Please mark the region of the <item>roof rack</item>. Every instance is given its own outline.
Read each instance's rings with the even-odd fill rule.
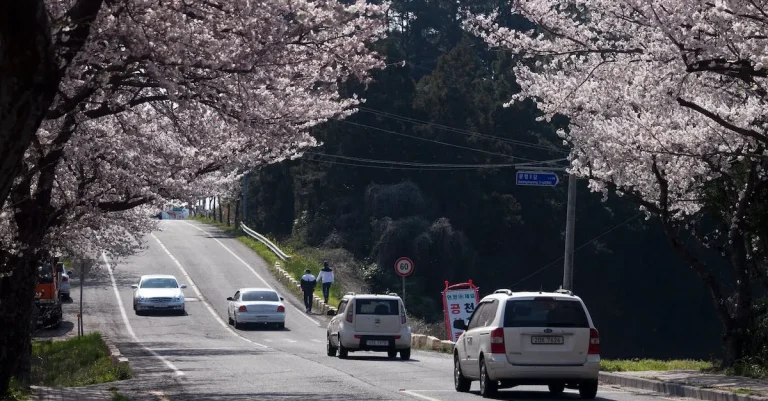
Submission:
[[[391,292],[386,295],[390,296],[398,296],[398,294],[394,292]]]
[[[509,289],[499,289],[494,291],[494,294],[503,293],[511,296],[514,293]]]
[[[555,293],[566,294],[573,296],[574,295],[572,291],[564,289],[561,287],[555,291]]]
[[[348,292],[344,295],[346,296],[347,295],[353,296],[356,295],[355,292]]]

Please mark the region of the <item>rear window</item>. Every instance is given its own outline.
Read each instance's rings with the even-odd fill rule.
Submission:
[[[355,311],[357,315],[399,315],[399,304],[397,300],[388,300],[366,299],[355,299]]]
[[[588,319],[580,301],[574,300],[561,300],[549,298],[550,299],[518,300],[511,300],[507,301],[504,319],[504,327],[568,327],[589,328]]]
[[[242,301],[264,301],[275,302],[279,301],[279,297],[278,297],[277,293],[270,291],[250,291],[242,293]]]

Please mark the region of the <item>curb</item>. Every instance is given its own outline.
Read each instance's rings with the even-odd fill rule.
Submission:
[[[129,359],[122,355],[119,350],[116,346],[106,334],[100,333],[102,338],[106,345],[110,354],[110,359],[113,366],[121,364],[129,364]]]
[[[709,388],[702,388],[684,384],[623,375],[614,373],[599,372],[599,380],[603,383],[651,391],[673,396],[690,398],[708,401],[768,401],[768,397],[764,397],[752,395],[740,394],[728,391]]]

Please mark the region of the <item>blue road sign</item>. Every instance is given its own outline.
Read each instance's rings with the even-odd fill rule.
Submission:
[[[545,172],[519,171],[516,174],[516,184],[523,186],[539,186],[554,187],[560,182],[557,173]]]

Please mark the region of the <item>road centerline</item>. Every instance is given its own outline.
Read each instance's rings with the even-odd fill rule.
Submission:
[[[241,258],[236,254],[228,247],[221,242],[216,238],[206,231],[196,226],[185,221],[181,221],[184,223],[202,232],[207,235],[221,246],[228,252],[245,266],[270,289],[274,290],[274,287],[267,282],[252,266]],[[323,325],[314,319],[308,316],[298,308],[290,303],[286,303],[296,311],[299,315],[304,317],[322,329]]]
[[[185,376],[184,372],[179,369],[171,362],[164,357],[160,355],[155,351],[149,348],[138,338],[129,321],[122,301],[120,295],[111,265],[104,252],[102,252],[102,258],[106,265],[115,296],[117,300],[121,316],[124,324],[128,332],[137,344],[138,344],[146,351],[161,361],[178,376]]]
[[[263,348],[269,348],[269,347],[249,339],[241,335],[231,328],[228,323],[223,320],[216,312],[199,289],[183,266],[159,239],[155,236],[154,232],[149,235],[151,235],[161,247],[164,251],[172,260],[187,280],[190,286],[195,292],[200,302],[202,302],[205,307],[222,327],[231,334],[240,339]]]

